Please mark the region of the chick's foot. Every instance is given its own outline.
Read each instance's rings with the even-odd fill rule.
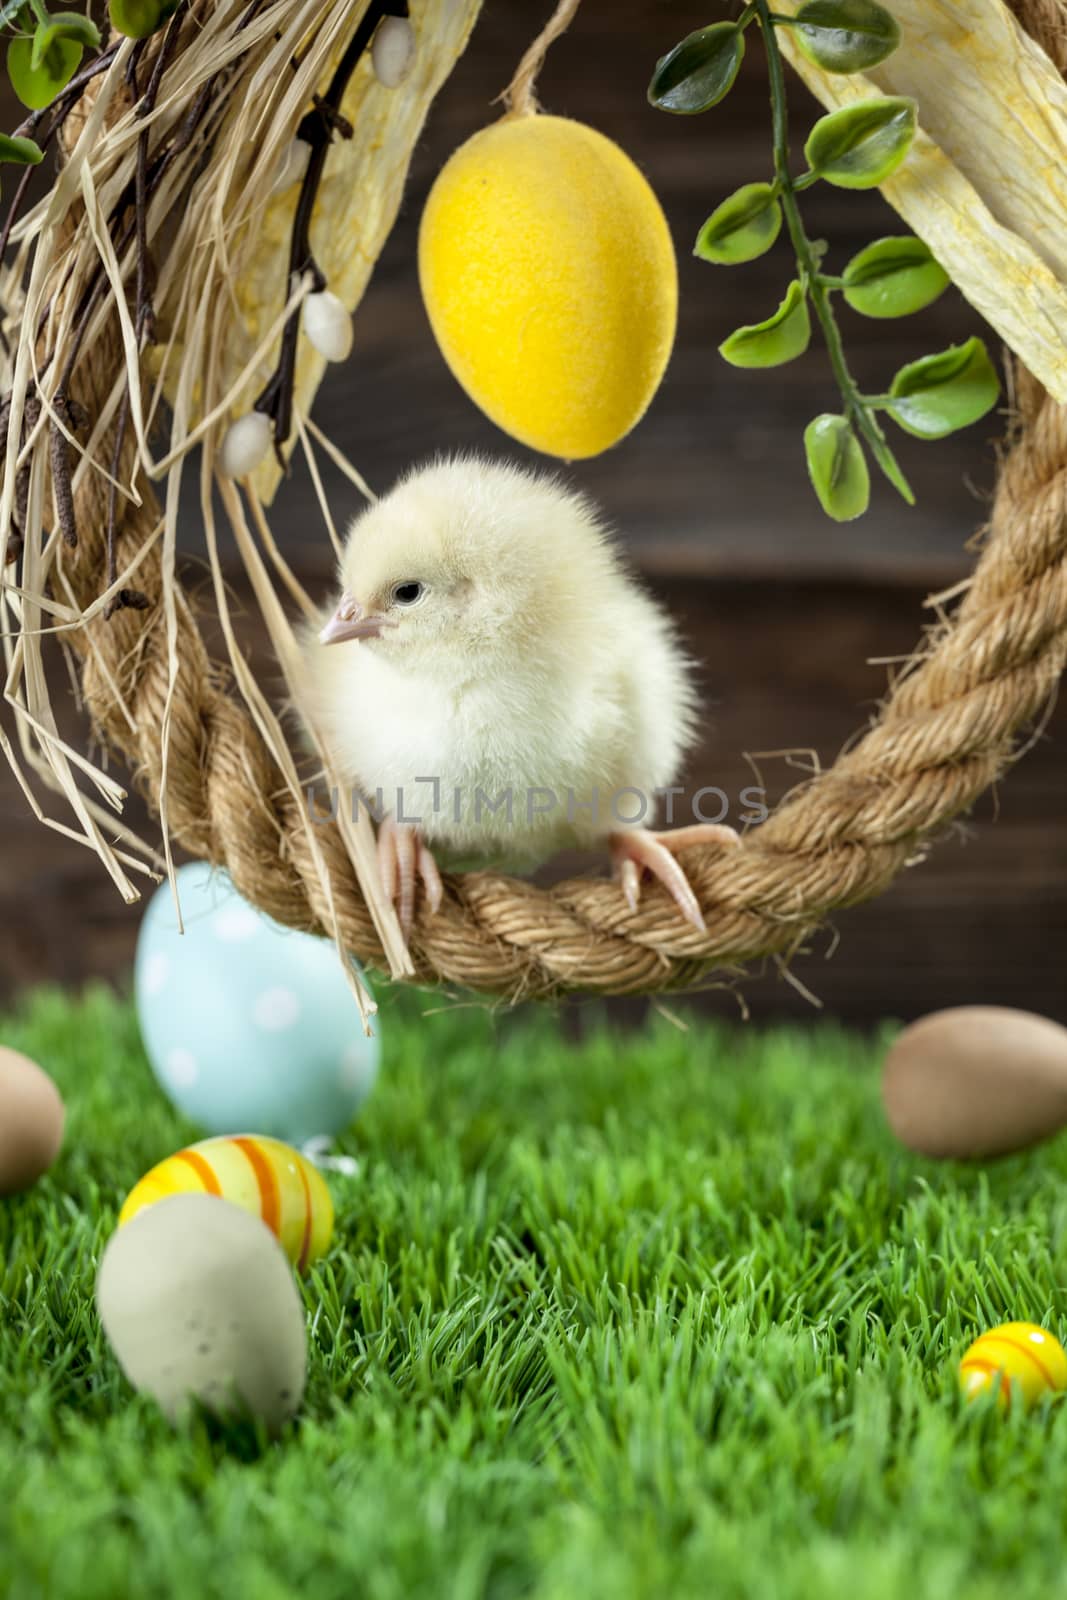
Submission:
[[[660,833],[638,828],[615,831],[608,840],[617,877],[630,910],[637,911],[643,874],[647,870],[665,886],[687,921],[700,932],[707,932],[701,909],[684,871],[672,852],[701,844],[714,843],[733,849],[741,843],[735,829],[719,824],[698,824]]]
[[[416,827],[408,824],[400,824],[391,816],[386,816],[379,826],[377,836],[377,853],[380,876],[385,894],[395,906],[405,939],[409,937],[414,915],[417,879],[421,879],[431,912],[436,912],[442,903],[444,891],[441,876],[433,855],[422,839]]]

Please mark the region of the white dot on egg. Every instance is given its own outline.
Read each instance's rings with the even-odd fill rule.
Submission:
[[[170,972],[170,960],[164,953],[157,951],[150,955],[145,964],[143,978],[143,988],[145,993],[150,996],[157,995],[163,989]]]
[[[261,1027],[269,1031],[280,1031],[290,1027],[299,1019],[301,1009],[298,997],[292,990],[282,987],[275,987],[263,991],[256,999],[253,1009],[254,1020]]]
[[[260,926],[259,918],[249,906],[234,904],[223,908],[213,918],[212,929],[217,938],[232,943],[245,941],[255,936]]]
[[[195,1057],[189,1050],[179,1047],[171,1050],[166,1056],[166,1069],[168,1077],[176,1087],[189,1087],[199,1079],[199,1066]]]

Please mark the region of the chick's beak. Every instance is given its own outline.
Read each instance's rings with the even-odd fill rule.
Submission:
[[[368,615],[352,596],[344,592],[335,611],[321,631],[318,639],[325,645],[356,639],[370,639],[380,637],[383,630],[389,624],[387,619],[375,614]]]

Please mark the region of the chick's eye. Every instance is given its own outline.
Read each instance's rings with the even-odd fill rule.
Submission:
[[[405,606],[414,604],[422,595],[424,585],[419,581],[407,581],[395,586],[392,592],[392,597],[395,602]]]

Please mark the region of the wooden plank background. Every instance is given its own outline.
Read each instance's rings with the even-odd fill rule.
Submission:
[[[836,404],[822,349],[774,373],[739,373],[721,363],[715,346],[734,325],[770,312],[780,298],[792,266],[786,245],[744,268],[714,269],[690,257],[692,239],[710,208],[732,188],[769,171],[769,118],[760,51],[752,50],[729,102],[702,118],[670,118],[647,107],[645,91],[654,60],[687,31],[721,15],[715,4],[586,1],[569,35],[553,49],[540,84],[546,109],[591,122],[629,149],[661,195],[679,250],[682,313],[676,352],[663,387],[638,430],[605,458],[574,465],[569,476],[601,501],[652,586],[674,611],[703,666],[709,729],[686,782],[716,784],[733,796],[753,779],[746,753],[804,746],[825,766],[870,715],[886,685],[886,669],[867,662],[906,654],[920,636],[925,595],[963,576],[971,562],[964,546],[981,522],[993,477],[997,416],[937,446],[901,437],[900,456],[920,498],[913,511],[880,484],[868,517],[841,528],[823,518],[805,480],[800,437],[807,419]],[[1028,1006],[1067,1019],[1062,968],[1067,898],[1067,824],[1064,820],[1063,715],[1055,712],[1039,741],[1001,790],[879,901],[846,914],[793,968],[830,1014],[859,1023],[972,999]],[[480,416],[448,374],[430,335],[416,286],[415,239],[424,195],[450,150],[494,116],[492,102],[550,5],[519,0],[489,0],[469,49],[435,107],[417,153],[403,211],[357,319],[354,357],[323,386],[316,414],[379,490],[412,462],[442,449],[477,448],[531,460]],[[0,780],[4,872],[0,876],[0,994],[46,978],[72,984],[93,975],[125,979],[139,914],[123,907],[93,858],[38,828],[6,773]],[[844,313],[848,352],[862,383],[879,389],[900,362],[980,330],[975,313],[953,292],[907,323],[878,323]],[[821,185],[803,197],[810,230],[831,240],[833,264],[899,223],[877,195],[846,194]],[[289,558],[314,593],[330,583],[331,554],[306,473],[298,467],[278,495],[275,522]],[[756,1018],[812,1016],[812,1006],[772,971],[742,986]],[[193,505],[188,506],[182,543],[195,585],[204,544]],[[796,146],[817,111],[805,90],[791,83]],[[773,795],[798,777],[784,760],[759,764]],[[331,501],[340,520],[355,509],[348,486],[328,473]],[[265,675],[274,669],[250,616],[246,648]],[[732,997],[712,994],[701,1005],[736,1016]],[[62,727],[78,738],[79,719],[70,704]]]

